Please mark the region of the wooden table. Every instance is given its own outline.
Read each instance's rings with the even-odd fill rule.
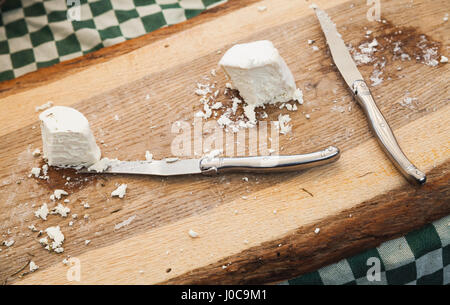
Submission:
[[[81,284],[111,283],[271,283],[300,275],[377,245],[449,214],[449,141],[450,137],[449,74],[448,63],[432,67],[414,61],[393,61],[388,48],[376,55],[387,57],[383,84],[371,88],[378,104],[393,128],[404,151],[416,165],[428,174],[428,183],[422,187],[410,186],[388,160],[369,131],[365,116],[352,99],[330,58],[318,23],[307,1],[274,0],[261,2],[245,0],[228,2],[184,23],[155,31],[147,35],[0,84],[0,228],[4,239],[13,238],[15,245],[0,252],[0,279],[13,283],[68,283],[66,273],[69,268],[60,262],[68,255],[78,258],[81,264]],[[263,175],[230,174],[216,177],[195,176],[166,178],[122,176],[93,177],[70,188],[69,208],[80,216],[71,228],[67,225],[71,219],[52,216],[45,222],[34,217],[34,210],[49,199],[54,188],[64,187],[63,171],[53,171],[49,183],[27,177],[32,166],[42,165],[42,160],[31,155],[34,148],[42,148],[36,107],[50,100],[55,104],[74,107],[87,116],[104,156],[126,160],[143,159],[145,150],[150,150],[156,159],[170,156],[170,145],[176,135],[171,132],[172,123],[178,120],[191,122],[200,105],[194,92],[196,84],[216,66],[224,51],[234,44],[267,38],[274,43],[293,72],[297,85],[304,93],[305,104],[296,112],[290,112],[293,134],[279,137],[283,154],[304,153],[334,144],[342,149],[342,158],[335,164],[298,173]],[[373,31],[373,37],[380,41],[399,30],[403,33],[396,37],[407,44],[418,42],[422,34],[436,44],[443,55],[448,55],[449,39],[449,23],[443,21],[446,0],[424,1],[382,1],[382,17],[387,23],[369,22],[366,18],[366,1],[316,1],[333,19],[346,42],[356,46],[365,41],[366,28]],[[39,246],[37,235],[26,228],[32,223],[39,229],[59,225],[66,238],[63,254],[50,253]],[[37,272],[19,277],[23,272],[11,276],[31,259],[41,267]],[[128,190],[124,199],[111,198],[110,194],[118,183],[128,183]],[[413,109],[399,105],[406,95],[417,98]],[[267,109],[269,120],[276,120],[281,110],[273,106]],[[373,71],[373,65],[360,66],[361,73],[368,79]],[[129,225],[115,230],[114,226],[134,216]],[[313,51],[307,39],[314,40],[320,51]],[[187,233],[191,228],[200,234],[193,240]],[[92,208],[86,210],[79,204],[87,200]],[[218,84],[224,86],[223,73],[218,73]],[[335,104],[346,108],[344,112],[334,111]],[[260,5],[268,6],[266,12],[257,10]],[[310,113],[311,119],[306,119],[303,113]]]

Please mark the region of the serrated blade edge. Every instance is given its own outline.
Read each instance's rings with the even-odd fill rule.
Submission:
[[[348,49],[340,35],[337,30],[335,25],[327,14],[319,8],[314,8],[315,12],[325,36],[332,55],[333,60],[348,86],[352,89],[353,83],[357,80],[364,80],[354,61]]]

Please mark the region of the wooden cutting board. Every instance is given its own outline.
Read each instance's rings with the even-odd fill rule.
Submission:
[[[9,283],[83,284],[154,283],[271,283],[291,278],[375,246],[449,214],[449,142],[450,136],[449,65],[441,63],[434,68],[416,61],[393,60],[389,46],[375,55],[386,60],[382,83],[371,88],[378,104],[394,130],[403,149],[413,162],[428,174],[428,183],[422,187],[410,186],[388,160],[369,131],[365,116],[352,99],[331,60],[319,25],[307,1],[274,0],[270,1],[230,1],[184,23],[159,30],[139,38],[0,84],[0,230],[3,240],[14,239],[15,244],[9,248],[0,246],[0,279]],[[171,144],[176,135],[170,131],[174,121],[193,122],[195,112],[202,108],[194,92],[197,82],[204,82],[223,54],[232,44],[268,38],[274,43],[292,71],[298,87],[303,90],[305,102],[297,112],[290,112],[293,133],[278,138],[282,154],[303,153],[334,145],[342,150],[342,158],[335,164],[298,173],[264,175],[230,174],[213,177],[195,176],[166,178],[122,176],[93,176],[82,182],[73,172],[52,170],[49,183],[28,177],[31,167],[43,165],[42,160],[32,156],[32,150],[42,147],[36,107],[50,100],[56,105],[71,105],[86,115],[104,156],[126,160],[143,159],[145,150],[151,151],[156,159],[171,156]],[[366,1],[316,1],[333,19],[346,42],[356,46],[369,39],[363,37],[368,29],[380,43],[394,34],[407,47],[417,44],[423,35],[439,48],[439,53],[448,56],[450,23],[443,21],[446,0],[423,1],[382,1],[382,17],[386,22],[368,22]],[[45,201],[52,207],[49,197],[55,188],[68,189],[71,212],[79,215],[72,226],[67,225],[73,219],[51,215],[46,222],[35,218],[34,211]],[[38,244],[38,234],[26,228],[33,223],[40,230],[59,224],[65,237],[63,254],[49,253]],[[81,282],[70,282],[67,278],[68,268],[61,261],[70,255],[80,261]],[[128,191],[124,199],[111,198],[110,194],[118,183],[128,183]],[[20,271],[30,259],[41,267],[36,273],[26,274],[28,267]],[[271,121],[287,111],[271,107],[266,109]],[[368,81],[374,69],[372,64],[359,67]],[[224,87],[225,77],[220,71],[215,79]],[[187,233],[192,228],[200,237],[193,239]],[[412,105],[405,105],[404,97],[414,97]],[[315,40],[316,51],[307,43],[308,39]],[[66,176],[72,177],[71,186],[64,185]],[[80,205],[82,201],[89,202],[89,210]],[[268,7],[264,12],[257,9],[262,5]]]

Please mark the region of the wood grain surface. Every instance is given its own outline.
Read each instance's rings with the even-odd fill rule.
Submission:
[[[369,131],[365,116],[352,99],[330,58],[320,27],[307,1],[232,1],[186,23],[160,30],[134,40],[0,84],[0,223],[1,241],[14,239],[15,244],[9,248],[0,246],[0,279],[6,283],[29,284],[208,283],[272,283],[308,272],[410,231],[450,213],[449,193],[450,109],[449,105],[448,64],[431,67],[416,61],[394,60],[388,45],[376,55],[387,59],[383,83],[371,89],[405,152],[418,167],[428,173],[429,181],[421,188],[410,186],[387,159]],[[297,112],[291,112],[293,132],[278,139],[282,154],[304,153],[335,144],[342,150],[342,158],[335,164],[298,173],[263,175],[233,174],[211,177],[199,176],[177,177],[91,176],[86,180],[70,170],[51,170],[49,182],[27,177],[32,166],[42,166],[43,160],[32,156],[31,151],[42,146],[35,107],[51,100],[57,105],[70,105],[86,115],[104,156],[126,160],[143,159],[147,149],[158,159],[171,156],[171,144],[176,135],[170,131],[175,121],[194,122],[194,113],[202,108],[193,90],[216,65],[224,51],[235,43],[268,38],[274,43],[292,71],[298,87],[303,90],[305,102]],[[397,37],[407,46],[417,44],[423,35],[438,48],[440,54],[447,55],[449,44],[449,25],[443,21],[445,1],[383,1],[382,14],[385,23],[366,21],[366,1],[315,1],[329,13],[345,40],[355,46],[369,39],[363,36],[369,28],[380,42],[400,31]],[[54,205],[48,198],[54,189],[63,187],[69,191],[71,214],[79,214],[72,227],[68,226],[70,220],[53,215],[45,222],[34,217],[34,210],[44,202]],[[66,237],[63,254],[50,253],[41,247],[36,233],[27,228],[32,223],[40,230],[58,224]],[[66,275],[69,267],[60,262],[69,256],[79,258],[81,265],[81,282],[68,282]],[[128,191],[124,199],[111,198],[110,194],[118,183],[128,183]],[[16,272],[32,259],[41,268],[34,273]],[[276,107],[268,107],[269,120],[275,120],[282,111]],[[371,64],[359,67],[363,75],[368,80],[374,68]],[[405,96],[417,98],[412,107],[401,106]],[[220,71],[215,79],[222,88],[227,80]],[[307,40],[314,40],[320,51],[313,51]],[[187,233],[191,228],[200,234],[193,240]],[[131,217],[132,221],[126,227],[114,228]],[[64,185],[66,176],[71,177],[71,186]],[[266,12],[257,11],[260,5],[268,6]],[[79,204],[84,201],[89,201],[89,210]]]

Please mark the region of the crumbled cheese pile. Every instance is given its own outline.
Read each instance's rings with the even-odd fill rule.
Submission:
[[[373,54],[377,51],[378,41],[374,38],[371,42],[367,42],[363,43],[358,47],[359,51],[354,49],[350,50],[353,51],[353,58],[357,64],[367,64],[373,62],[374,60]]]
[[[289,69],[270,41],[260,41],[252,43],[235,46],[226,53],[220,63],[227,75],[238,82],[238,88],[233,88],[232,83],[225,83],[223,88],[213,77],[217,76],[217,72],[214,68],[209,75],[203,77],[204,81],[197,83],[194,93],[198,96],[203,109],[194,114],[196,118],[208,119],[212,117],[217,120],[217,124],[227,131],[237,132],[243,128],[251,128],[256,126],[258,119],[268,119],[268,114],[264,111],[258,114],[254,113],[256,107],[265,108],[265,104],[272,104],[279,103],[279,108],[297,112],[298,106],[303,104],[303,92],[295,86],[295,82]],[[283,121],[276,124],[287,128],[280,128],[280,133],[285,134],[290,130],[285,123],[290,115],[285,115],[281,117]],[[254,87],[244,85],[246,80],[254,78]],[[263,76],[258,75],[259,68],[265,71]],[[242,99],[241,94],[248,96],[246,100]],[[270,84],[271,88],[266,87],[265,82]],[[240,75],[243,68],[246,74]],[[240,53],[244,56],[236,56]]]
[[[446,63],[446,57],[438,54],[438,47],[436,43],[428,40],[425,35],[420,35],[417,43],[413,44],[409,36],[404,38],[402,30],[397,30],[391,34],[386,35],[378,39],[374,38],[370,38],[373,32],[367,30],[365,37],[368,40],[355,47],[348,45],[348,49],[352,54],[353,58],[357,65],[362,65],[373,64],[373,70],[370,78],[373,87],[379,85],[384,81],[383,73],[387,60],[381,51],[387,50],[393,55],[392,60],[401,60],[402,62],[414,60],[423,64],[434,67],[442,63]],[[401,71],[401,67],[397,67],[397,70]]]

